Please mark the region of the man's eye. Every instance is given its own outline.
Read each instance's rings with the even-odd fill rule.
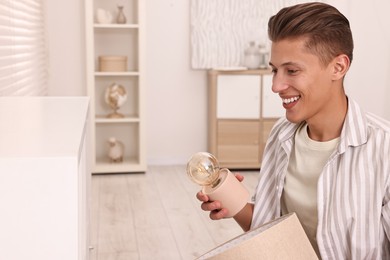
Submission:
[[[299,70],[287,70],[288,74],[296,74],[298,71]]]
[[[277,69],[272,69],[271,73],[272,72],[274,74],[278,73],[277,72]]]

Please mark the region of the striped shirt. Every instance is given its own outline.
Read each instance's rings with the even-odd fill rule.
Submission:
[[[368,113],[364,113],[354,100],[348,99],[348,110],[340,136],[340,143],[325,164],[318,181],[317,190],[318,223],[317,230],[317,242],[322,259],[390,259],[390,122]],[[282,117],[275,125],[272,130],[265,149],[259,181],[254,198],[255,205],[251,228],[255,228],[280,216],[281,212],[281,198],[289,159],[294,143],[294,135],[299,125],[291,123]]]

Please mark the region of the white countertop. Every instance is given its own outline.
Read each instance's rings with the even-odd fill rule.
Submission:
[[[73,156],[78,154],[82,139],[82,135],[85,131],[85,122],[87,118],[89,97],[0,97],[0,158],[15,157],[42,157]]]

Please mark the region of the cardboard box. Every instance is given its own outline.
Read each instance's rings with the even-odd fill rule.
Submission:
[[[127,56],[100,56],[98,57],[99,65],[99,71],[104,72],[123,72],[127,71]]]
[[[278,260],[290,260],[294,259],[305,260],[313,260],[318,258],[307,237],[295,213],[291,213],[283,216],[256,229],[247,232],[215,248],[197,259],[227,260],[246,259],[260,259],[265,260],[269,259]]]

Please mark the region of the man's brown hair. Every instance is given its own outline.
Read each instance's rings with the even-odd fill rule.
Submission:
[[[322,64],[326,66],[335,57],[341,54],[346,54],[352,62],[353,55],[353,40],[349,22],[347,18],[334,7],[327,4],[316,2],[300,4],[281,9],[278,13],[270,18],[268,24],[268,34],[271,41],[275,42],[289,38],[307,37],[305,45],[310,52],[319,57]]]

